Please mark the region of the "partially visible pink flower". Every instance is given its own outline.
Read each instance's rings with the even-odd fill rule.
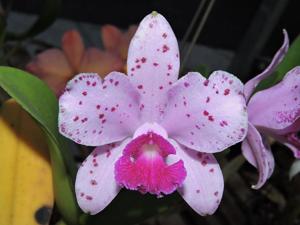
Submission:
[[[289,147],[293,151],[295,158],[300,158],[300,140],[296,133],[300,131],[300,67],[296,67],[287,73],[281,82],[274,86],[256,93],[251,97],[252,93],[259,82],[273,73],[276,67],[282,60],[288,49],[289,43],[286,31],[284,31],[285,40],[283,44],[274,57],[271,63],[266,70],[246,83],[245,86],[245,95],[248,102],[247,109],[249,116],[249,123],[247,136],[242,145],[242,150],[243,154],[248,161],[259,170],[259,178],[257,184],[252,187],[257,189],[260,188],[272,174],[274,169],[274,158],[269,145],[268,138],[271,137]]]
[[[59,96],[65,86],[67,81],[71,79],[76,74],[83,72],[93,72],[98,74],[103,77],[103,76],[112,71],[124,71],[125,63],[124,52],[127,52],[129,43],[135,31],[134,26],[131,26],[127,32],[123,33],[117,28],[111,25],[107,25],[102,28],[102,34],[103,40],[106,50],[101,50],[97,48],[85,48],[83,41],[78,31],[72,30],[65,32],[62,38],[62,50],[58,49],[49,49],[37,55],[26,67],[27,70],[36,75],[46,82],[55,93]]]
[[[243,85],[239,79],[225,71],[214,71],[208,80],[200,74],[192,71],[178,81],[178,75],[180,63],[178,45],[176,38],[169,24],[163,16],[154,12],[144,18],[131,42],[128,53],[128,76],[117,72],[113,72],[106,76],[104,80],[95,74],[80,74],[71,80],[59,100],[59,129],[62,134],[78,143],[91,146],[97,146],[82,164],[77,174],[75,189],[78,202],[83,211],[94,215],[102,210],[109,204],[122,188],[153,194],[159,197],[169,194],[177,190],[188,204],[197,212],[202,215],[213,214],[218,207],[223,194],[224,182],[221,170],[218,163],[212,153],[219,152],[240,141],[245,137],[247,130],[247,117],[245,101],[243,94]]]

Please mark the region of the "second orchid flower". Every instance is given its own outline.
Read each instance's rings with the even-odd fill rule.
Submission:
[[[287,73],[281,82],[272,87],[253,94],[256,87],[261,81],[271,75],[275,70],[287,52],[289,45],[288,37],[286,31],[284,31],[284,42],[282,46],[278,51],[270,64],[263,72],[252,79],[245,84],[245,97],[248,102],[247,109],[249,116],[249,124],[247,136],[242,145],[242,151],[247,161],[258,169],[259,173],[259,178],[257,184],[252,187],[257,189],[263,186],[267,179],[272,175],[275,164],[268,139],[272,138],[290,148],[296,158],[300,158],[300,140],[297,134],[300,130],[299,117],[300,119],[300,68],[296,67]]]

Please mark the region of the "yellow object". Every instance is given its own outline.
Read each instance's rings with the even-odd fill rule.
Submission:
[[[2,106],[0,110],[0,202],[0,225],[28,225],[49,224],[49,220],[51,215],[54,200],[52,182],[51,166],[48,151],[47,144],[42,131],[35,121],[13,100],[8,100]]]

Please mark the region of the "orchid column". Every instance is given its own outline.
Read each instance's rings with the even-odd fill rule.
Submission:
[[[247,116],[243,91],[243,84],[235,76],[223,71],[215,71],[208,80],[198,73],[191,72],[178,81],[179,61],[179,54],[177,40],[170,26],[164,17],[158,13],[154,12],[144,18],[130,44],[128,56],[128,76],[117,72],[113,72],[106,76],[103,81],[95,74],[79,74],[69,82],[60,100],[59,129],[62,134],[78,143],[91,146],[98,146],[82,164],[78,172],[75,187],[78,202],[83,211],[92,214],[96,214],[105,208],[114,198],[122,187],[156,195],[160,197],[178,190],[187,203],[197,212],[202,215],[213,214],[221,201],[224,185],[223,177],[219,166],[212,153],[219,152],[244,139],[247,132]]]

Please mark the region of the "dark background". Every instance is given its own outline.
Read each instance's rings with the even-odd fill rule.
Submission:
[[[129,24],[137,23],[147,14],[154,10],[158,11],[166,17],[172,26],[178,38],[182,38],[195,12],[200,1],[198,0],[186,0],[182,1],[172,0],[109,0],[105,1],[93,0],[63,0],[63,4],[60,17],[99,24],[111,23],[125,29]],[[209,46],[225,48],[226,49],[237,50],[239,45],[261,4],[268,1],[258,0],[217,0],[213,8],[198,42]],[[272,0],[268,2],[288,2],[275,27],[264,50],[267,54],[271,54],[281,42],[282,38],[281,31],[283,28],[287,29],[292,40],[299,33],[300,21],[300,0]],[[14,0],[13,9],[18,11],[32,13],[38,13],[43,2],[40,0]],[[258,39],[260,34],[257,33]]]
[[[215,48],[220,48],[234,51],[235,55],[230,64],[228,71],[235,74],[239,74],[239,78],[245,81],[251,78],[265,67],[270,62],[271,58],[282,43],[283,38],[282,29],[287,29],[291,43],[299,33],[300,15],[299,17],[300,0],[215,0],[215,3],[197,42],[197,43]],[[165,16],[170,23],[177,37],[182,39],[199,5],[202,0],[186,0],[182,1],[172,0],[107,0],[103,1],[91,0],[62,0],[62,6],[59,17],[77,21],[93,23],[100,25],[109,23],[125,29],[131,24],[136,24],[140,22],[143,17],[154,10],[159,12]],[[44,0],[14,0],[12,9],[19,12],[38,14],[41,10]],[[196,30],[195,26],[192,33]],[[199,25],[200,18],[197,23]]]

